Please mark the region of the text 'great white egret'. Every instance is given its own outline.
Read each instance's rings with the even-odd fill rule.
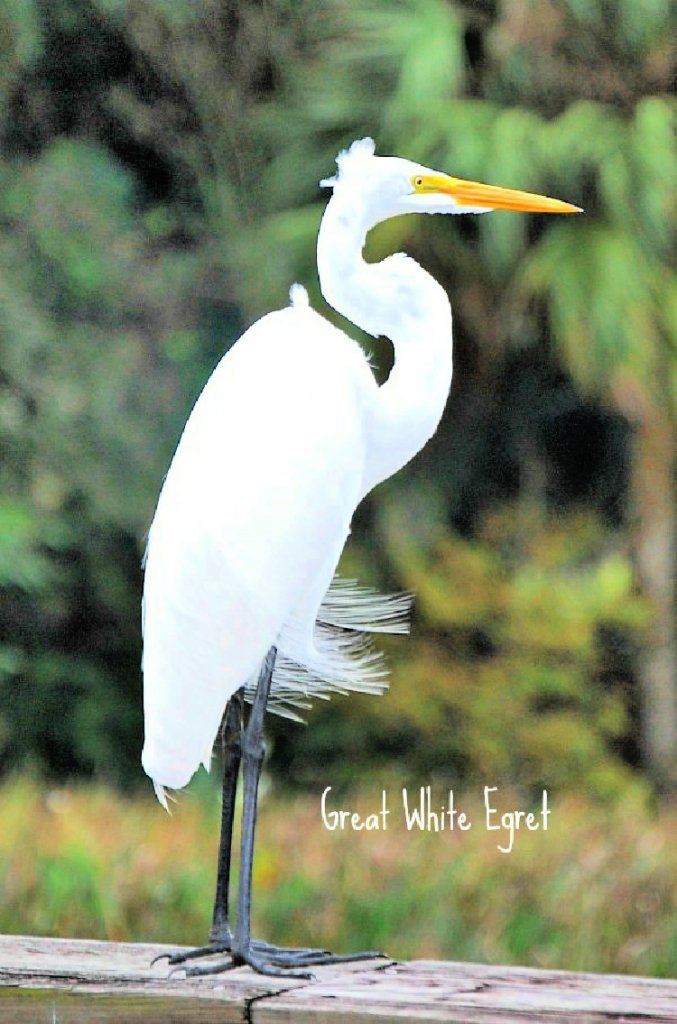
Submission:
[[[145,739],[142,762],[166,808],[166,790],[184,787],[202,762],[207,769],[220,724],[224,762],[223,805],[215,903],[209,945],[169,958],[174,965],[214,953],[229,953],[225,962],[186,968],[188,973],[210,973],[247,963],[263,974],[309,977],[298,968],[377,955],[365,952],[339,958],[321,950],[279,948],[250,938],[250,916],[254,832],[266,708],[295,718],[293,709],[334,691],[380,692],[385,682],[381,658],[367,645],[367,632],[406,632],[407,596],[382,596],[340,580],[331,582],[357,505],[371,489],[407,463],[432,436],[441,418],[452,378],[452,327],[450,306],[443,288],[412,259],[400,253],[369,265],[361,255],[367,231],[385,219],[408,213],[484,213],[493,209],[572,214],[580,209],[558,200],[455,178],[403,159],[376,156],[372,139],[361,139],[339,155],[337,176],[321,183],[334,189],[319,229],[317,260],[322,293],[330,306],[371,335],[386,335],[394,345],[395,363],[386,383],[378,387],[361,347],[311,309],[304,288],[293,286],[290,307],[266,315],[250,328],[217,365],[189,417],[161,491],[148,542],[143,603]],[[242,761],[244,795],[236,925],[231,929],[229,918],[230,861],[237,775]],[[243,728],[243,701],[253,705]]]

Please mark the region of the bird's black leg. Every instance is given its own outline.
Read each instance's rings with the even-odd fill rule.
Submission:
[[[223,781],[220,840],[218,857],[217,878],[210,941],[217,944],[225,944],[224,948],[230,948],[232,936],[229,924],[229,895],[232,839],[237,783],[242,751],[242,716],[244,691],[242,687],[229,701],[224,717],[221,732],[223,771]]]
[[[265,715],[277,651],[274,646],[268,652],[261,671],[253,704],[243,739],[243,809],[237,913],[237,920],[233,950],[234,959],[244,963],[251,949],[250,923],[251,919],[251,899],[254,844],[259,780],[265,752],[263,733]]]
[[[223,774],[220,841],[219,846],[216,887],[212,921],[209,937],[209,944],[186,951],[178,952],[166,958],[171,965],[177,965],[189,960],[224,952],[231,952],[232,934],[229,923],[229,895],[232,839],[238,776],[240,767],[242,747],[242,719],[244,695],[243,687],[230,698],[223,717],[220,730]]]
[[[237,912],[237,921],[231,949],[231,960],[225,964],[190,968],[186,971],[190,975],[214,973],[246,964],[261,974],[284,977],[313,978],[312,974],[293,969],[308,966],[370,959],[384,955],[376,952],[364,952],[346,955],[334,955],[325,950],[304,948],[283,948],[252,940],[250,927],[254,841],[256,820],[258,787],[265,750],[263,736],[264,721],[276,656],[276,650],[273,646],[268,653],[261,670],[249,720],[243,734],[242,751],[243,781],[243,815]]]
[[[243,777],[243,811],[236,929],[232,937],[228,924],[228,891],[233,810],[235,786],[226,791],[225,775],[221,841],[213,923],[210,935],[213,944],[169,958],[171,964],[182,964],[187,960],[217,952],[230,952],[229,961],[183,968],[188,976],[194,976],[220,973],[246,964],[261,974],[283,977],[313,978],[312,974],[293,969],[308,966],[371,959],[385,955],[377,952],[363,952],[345,955],[335,955],[325,950],[306,948],[284,948],[251,939],[251,905],[253,860],[258,788],[265,750],[263,738],[264,721],[277,650],[272,646],[262,666],[247,726],[241,736],[241,748],[233,741],[230,756],[242,759]],[[223,737],[225,750],[228,720],[225,720]],[[224,767],[229,763],[224,755]]]

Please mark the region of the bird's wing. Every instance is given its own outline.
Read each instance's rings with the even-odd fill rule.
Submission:
[[[307,624],[310,601],[316,611],[326,591],[349,529],[350,519],[363,490],[365,409],[376,386],[360,347],[308,308],[296,307],[269,314],[251,328],[224,357],[212,375],[188,420],[164,484],[149,536],[144,593],[144,690],[146,733],[143,761],[145,770],[157,784],[181,788],[208,757],[228,698],[256,673],[263,657],[288,620]],[[294,636],[299,650],[309,637]]]

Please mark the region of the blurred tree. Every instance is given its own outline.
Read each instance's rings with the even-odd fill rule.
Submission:
[[[670,47],[670,9],[662,2],[617,5],[613,19],[603,5],[586,8],[576,2],[534,5],[525,0],[508,5],[493,33],[494,50],[501,59],[505,84],[525,85],[541,107],[554,112],[579,97],[559,119],[557,134],[532,131],[526,147],[551,142],[549,161],[557,161],[587,186],[595,215],[574,232],[562,223],[531,251],[520,272],[518,288],[525,301],[536,295],[545,297],[554,337],[580,387],[614,405],[633,428],[631,532],[640,585],[652,608],[652,618],[641,656],[642,742],[645,760],[658,784],[667,787],[677,784],[677,639],[675,605],[675,566],[677,558],[675,466],[677,286],[671,266],[674,243],[674,198],[677,191],[677,152],[674,103],[669,97],[674,54]]]
[[[2,35],[14,73],[0,76],[0,109],[8,112],[3,131],[16,158],[0,162],[0,435],[2,439],[0,519],[0,584],[3,594],[0,645],[0,767],[31,761],[58,773],[99,771],[121,780],[135,772],[140,742],[139,628],[138,597],[140,582],[138,539],[150,520],[153,499],[145,483],[167,459],[176,435],[175,408],[180,403],[187,356],[200,345],[195,303],[185,285],[197,277],[191,251],[176,242],[171,213],[148,204],[139,212],[135,177],[88,133],[71,125],[75,113],[85,121],[84,106],[63,103],[73,67],[56,56],[69,39],[80,40],[80,56],[90,47],[92,63],[74,61],[91,87],[90,114],[119,66],[111,58],[110,40],[84,30],[96,29],[76,5],[56,4],[46,10],[28,4],[5,8],[6,30]],[[108,47],[109,60],[96,63]],[[72,136],[55,137],[72,127]]]
[[[453,68],[448,89],[440,90],[425,53],[434,36],[432,19],[424,29],[422,12],[412,12],[419,25],[403,35],[408,45],[384,120],[399,138],[419,141],[424,156],[465,176],[520,183],[536,190],[577,197],[587,209],[584,223],[553,223],[527,239],[525,221],[496,214],[479,222],[482,267],[469,267],[467,254],[457,254],[451,291],[460,295],[456,307],[475,333],[480,374],[495,360],[497,349],[543,342],[545,327],[581,390],[617,408],[634,431],[630,470],[633,504],[628,516],[640,584],[653,612],[640,660],[643,760],[660,786],[669,787],[677,780],[677,636],[675,632],[675,351],[677,290],[671,268],[677,165],[671,85],[674,66],[669,5],[658,1],[629,5],[584,5],[572,0],[543,3],[515,0],[478,12],[473,5],[432,5],[447,14],[447,67]],[[450,97],[453,86],[462,87],[458,67],[459,37],[464,30],[473,93],[482,103]],[[429,230],[441,237],[445,227],[435,223]],[[468,46],[471,28],[481,34]]]
[[[598,800],[628,795],[629,787],[642,788],[624,762],[623,740],[628,731],[627,666],[618,648],[618,637],[642,627],[647,614],[642,601],[632,591],[632,569],[598,518],[588,512],[544,515],[542,506],[525,501],[495,508],[481,517],[472,538],[463,539],[438,523],[420,524],[420,507],[414,490],[386,500],[379,516],[404,584],[416,592],[416,628],[396,666],[387,700],[356,698],[341,706],[341,716],[319,711],[305,740],[314,755],[305,763],[296,738],[280,733],[281,754],[294,760],[299,783],[308,789],[316,779],[318,763],[333,786],[350,786],[355,760],[371,758],[373,787],[393,781],[393,761],[401,783],[416,786],[431,778],[442,787],[480,780],[540,794],[543,787],[557,791],[585,789]]]
[[[586,217],[570,225],[503,214],[439,222],[398,220],[373,233],[368,250],[376,258],[404,243],[447,287],[454,305],[457,377],[440,434],[420,459],[359,513],[356,528],[383,542],[388,558],[374,558],[373,573],[415,581],[439,557],[430,540],[437,523],[452,524],[470,543],[495,505],[519,499],[556,513],[573,502],[597,511],[620,561],[632,525],[624,488],[628,463],[635,497],[637,575],[654,611],[641,667],[645,762],[664,785],[674,771],[675,685],[672,568],[675,290],[669,271],[669,197],[677,165],[670,130],[669,6],[660,0],[620,4],[516,0],[489,3],[401,0],[386,7],[374,0],[257,3],[252,0],[59,0],[47,5],[29,2],[4,7],[0,83],[5,161],[1,166],[2,346],[7,608],[0,670],[8,681],[0,696],[0,756],[9,764],[18,758],[17,736],[54,768],[62,763],[47,743],[30,747],[30,720],[16,694],[53,692],[42,717],[49,721],[66,691],[81,708],[79,753],[63,755],[78,770],[109,763],[105,740],[123,705],[138,704],[135,542],[148,523],[157,489],[190,402],[221,352],[252,318],[283,302],[293,279],[315,286],[314,238],[322,208],[315,182],[329,171],[338,146],[371,132],[381,150],[406,154],[462,175],[557,194],[586,206]],[[387,501],[407,507],[417,494],[407,566],[378,508]],[[510,679],[515,665],[499,643],[491,671]],[[598,669],[574,660],[567,686],[577,687]],[[602,603],[588,608],[596,635],[607,629]],[[474,671],[484,672],[479,654],[466,644],[464,656]],[[422,626],[433,637],[439,623],[426,604]],[[616,745],[595,711],[592,731]],[[592,580],[607,564],[586,554]],[[387,371],[389,346],[370,342]],[[561,527],[576,551],[576,519]],[[582,698],[576,706],[579,724],[590,708]],[[487,584],[481,558],[476,585]]]

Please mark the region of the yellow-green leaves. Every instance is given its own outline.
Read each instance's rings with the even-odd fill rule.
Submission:
[[[631,778],[612,746],[628,730],[629,722],[622,685],[610,669],[605,637],[619,635],[640,637],[648,618],[646,606],[633,594],[633,574],[626,556],[618,546],[601,549],[602,525],[590,516],[546,517],[536,509],[497,509],[485,517],[475,539],[463,539],[450,533],[430,542],[407,543],[398,511],[393,504],[383,521],[404,584],[416,594],[416,627],[410,649],[404,650],[388,700],[380,713],[392,719],[406,714],[420,731],[421,746],[433,741],[442,765],[461,762],[472,777],[508,779],[516,784],[586,790],[599,798],[618,795]]]

